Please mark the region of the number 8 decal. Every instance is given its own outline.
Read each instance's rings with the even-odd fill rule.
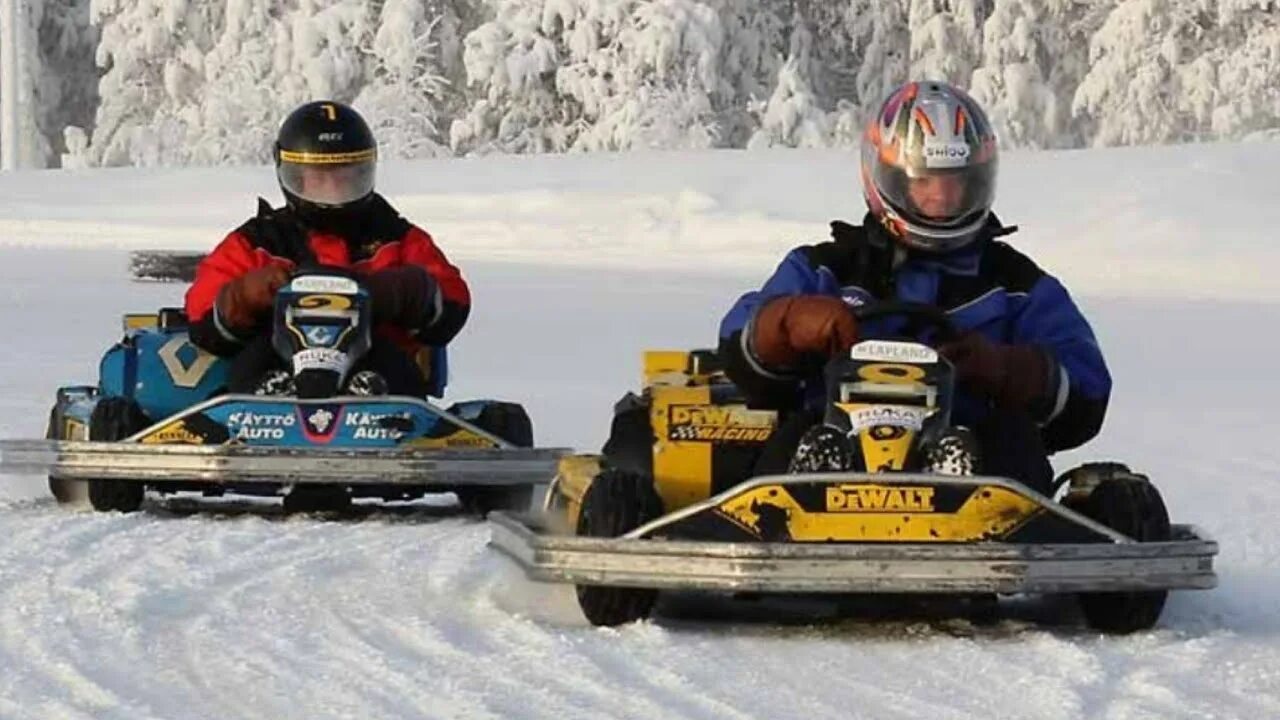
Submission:
[[[861,379],[871,382],[912,385],[920,384],[927,374],[925,369],[915,365],[895,363],[873,363],[858,368],[858,375]]]

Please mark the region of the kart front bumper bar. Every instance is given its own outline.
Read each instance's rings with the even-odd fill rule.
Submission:
[[[640,538],[593,538],[549,534],[508,513],[492,513],[492,545],[515,561],[532,580],[592,585],[687,590],[822,593],[1050,593],[1212,588],[1217,584],[1212,562],[1218,545],[1193,526],[1174,525],[1172,542],[1114,542],[1028,545],[992,542],[968,544],[888,543],[763,543],[663,540]]]
[[[0,441],[0,471],[15,473],[43,473],[66,480],[126,480],[159,486],[169,482],[224,484],[249,483],[306,483],[356,485],[503,485],[546,484],[555,474],[559,458],[570,451],[562,449],[488,448],[424,449],[354,449],[226,446],[150,445],[131,443],[31,440]]]

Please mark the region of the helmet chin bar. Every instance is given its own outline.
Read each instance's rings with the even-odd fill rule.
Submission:
[[[358,230],[362,224],[359,215],[373,198],[373,192],[344,205],[338,206],[330,206],[317,204],[294,195],[282,186],[281,189],[287,204],[304,223],[316,229],[335,232],[341,235],[350,235]]]
[[[983,210],[975,214],[971,221],[961,226],[944,228],[932,227],[911,222],[888,203],[883,204],[886,225],[890,227],[891,232],[900,243],[915,250],[934,253],[944,253],[960,249],[974,242],[990,215],[990,210]]]

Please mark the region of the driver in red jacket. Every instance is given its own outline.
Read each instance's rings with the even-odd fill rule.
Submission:
[[[287,205],[277,210],[261,199],[257,214],[232,232],[198,265],[194,282],[186,294],[186,313],[191,323],[190,338],[196,345],[216,355],[233,356],[227,391],[291,394],[288,375],[270,343],[270,316],[276,291],[288,283],[291,269],[305,264],[349,268],[360,276],[370,295],[375,329],[373,346],[353,376],[348,391],[363,394],[427,395],[430,348],[446,345],[462,328],[470,311],[470,294],[466,282],[425,231],[408,222],[374,189],[377,145],[366,123],[354,109],[333,101],[306,103],[291,113],[281,126],[275,149],[276,172]]]

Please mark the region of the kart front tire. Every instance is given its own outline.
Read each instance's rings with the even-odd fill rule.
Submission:
[[[607,469],[593,479],[583,496],[576,531],[576,535],[590,537],[618,537],[659,517],[663,511],[662,502],[648,476],[623,470]],[[616,626],[640,620],[650,616],[659,592],[651,588],[610,587],[591,585],[577,585],[576,590],[579,605],[586,619],[594,626]]]
[[[1068,507],[1124,535],[1140,542],[1162,542],[1171,539],[1171,528],[1166,507],[1159,492],[1146,476],[1134,473],[1123,465],[1108,463],[1084,466],[1072,472],[1095,474],[1086,480],[1093,488],[1083,497],[1066,496],[1063,501]],[[1169,594],[1166,590],[1079,593],[1078,599],[1084,618],[1090,627],[1107,633],[1126,634],[1151,628],[1158,620]]]

